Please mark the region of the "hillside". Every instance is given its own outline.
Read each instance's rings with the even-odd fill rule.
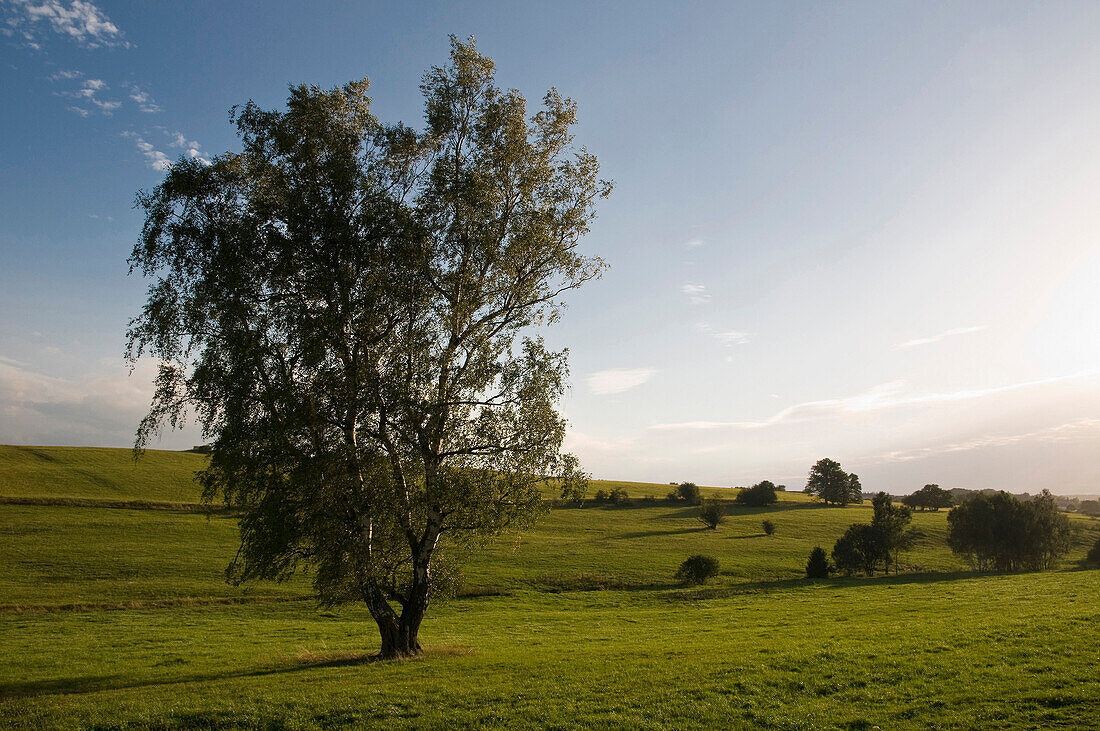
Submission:
[[[224,583],[224,569],[237,547],[233,516],[105,506],[198,499],[188,480],[205,458],[187,453],[151,452],[135,466],[127,450],[2,447],[0,495],[12,499],[59,498],[90,500],[87,504],[0,504],[0,598],[0,727],[186,728],[509,725],[513,726],[863,728],[1086,725],[1100,713],[1100,672],[1095,663],[1095,609],[1100,603],[1100,572],[1073,569],[1100,531],[1100,520],[1076,517],[1077,544],[1060,571],[1009,576],[975,575],[945,547],[946,513],[916,513],[914,522],[926,535],[904,559],[909,572],[896,576],[805,581],[805,558],[815,544],[828,548],[850,523],[869,521],[869,507],[827,508],[795,494],[767,509],[731,508],[730,520],[717,531],[704,530],[693,507],[661,503],[550,509],[531,530],[511,534],[466,558],[456,597],[435,602],[423,629],[428,657],[411,663],[366,663],[378,642],[375,626],[360,604],[323,610],[310,597],[308,575],[238,587]],[[694,552],[718,557],[722,574],[704,588],[683,588],[671,578],[679,562]],[[633,496],[666,494],[670,485],[595,483],[591,490],[621,486]],[[778,526],[772,537],[760,530],[764,517]]]

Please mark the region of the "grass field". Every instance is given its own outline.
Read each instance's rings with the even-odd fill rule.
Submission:
[[[911,571],[897,576],[806,581],[801,570],[813,545],[829,547],[850,523],[870,521],[869,507],[825,508],[793,494],[769,509],[737,509],[718,531],[703,530],[692,508],[666,504],[553,509],[530,531],[507,536],[469,560],[460,596],[433,606],[422,630],[427,656],[405,662],[370,662],[379,642],[371,617],[358,605],[323,611],[309,598],[308,576],[284,584],[226,585],[222,574],[237,545],[232,516],[194,514],[181,505],[198,499],[189,476],[204,463],[200,455],[154,451],[135,466],[126,450],[0,447],[0,594],[0,726],[15,728],[287,728],[508,726],[634,728],[891,728],[1094,727],[1100,715],[1100,572],[1076,570],[1076,564],[1100,532],[1097,519],[1075,519],[1078,543],[1059,571],[1007,576],[973,574],[945,547],[946,513],[916,514],[914,522],[926,535],[905,559]],[[690,552],[717,556],[723,573],[705,588],[676,587],[671,574]],[[603,482],[591,488],[622,486],[633,496],[665,494],[670,486]],[[759,524],[765,516],[777,525],[776,535],[765,536]]]

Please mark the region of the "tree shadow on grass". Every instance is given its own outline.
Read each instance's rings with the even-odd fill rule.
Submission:
[[[679,528],[667,529],[656,529],[648,531],[631,532],[608,536],[603,540],[619,540],[643,538],[677,535],[695,533],[708,530],[704,525],[698,525]]]
[[[279,659],[266,666],[208,672],[198,672],[181,676],[137,679],[118,675],[57,678],[27,681],[0,682],[0,702],[21,698],[49,695],[70,695],[153,686],[206,682],[273,675],[325,668],[334,668],[382,663],[405,662],[436,657],[460,656],[473,654],[473,650],[465,647],[426,647],[422,655],[412,658],[396,660],[385,660],[376,654],[365,652],[333,652],[315,653],[304,651],[297,656]]]

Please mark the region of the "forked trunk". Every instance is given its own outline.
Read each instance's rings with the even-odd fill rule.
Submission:
[[[392,621],[378,621],[381,640],[380,658],[385,659],[397,659],[419,655],[423,651],[418,639],[419,617],[416,622],[411,621],[407,611],[399,618],[393,616]]]

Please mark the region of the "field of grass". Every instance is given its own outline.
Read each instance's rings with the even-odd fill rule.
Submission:
[[[704,530],[694,508],[668,504],[553,509],[531,530],[507,536],[468,560],[460,596],[433,606],[421,632],[427,656],[405,662],[370,662],[379,642],[373,622],[361,606],[322,610],[309,597],[309,578],[235,588],[223,582],[223,569],[237,547],[232,516],[55,504],[0,504],[0,551],[6,570],[0,578],[0,728],[279,728],[531,726],[621,728],[859,728],[1092,727],[1100,714],[1100,572],[1074,569],[1100,531],[1097,519],[1076,519],[1078,543],[1059,571],[1005,576],[972,574],[945,546],[946,513],[917,513],[914,522],[926,535],[905,560],[911,572],[885,577],[806,581],[801,570],[813,545],[828,548],[850,523],[870,521],[869,507],[825,508],[794,494],[770,509],[736,508],[719,531]],[[203,463],[201,455],[150,451],[157,467],[134,466],[127,451],[0,447],[0,497],[193,502],[198,492],[186,482]],[[690,552],[717,556],[723,573],[705,588],[676,587],[671,574]],[[632,495],[664,495],[671,486],[607,483],[592,488],[622,486]],[[763,535],[763,517],[778,525],[775,536]]]

